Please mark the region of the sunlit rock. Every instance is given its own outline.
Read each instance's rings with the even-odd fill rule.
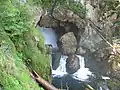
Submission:
[[[60,49],[62,53],[66,55],[66,54],[75,53],[76,49],[77,43],[76,39],[73,33],[71,32],[69,32],[65,34],[60,38],[59,42],[62,43],[60,45]]]

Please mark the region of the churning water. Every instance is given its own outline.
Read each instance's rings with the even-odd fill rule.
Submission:
[[[72,89],[69,90],[84,90],[84,88],[82,88],[82,85],[80,88],[80,84],[81,86],[83,81],[87,81],[88,80],[90,76],[94,76],[93,73],[89,70],[90,69],[85,67],[85,62],[84,57],[83,57],[79,55],[75,55],[79,58],[80,62],[80,69],[74,73],[72,74],[68,74],[66,71],[66,60],[68,57],[69,56],[61,55],[61,56],[58,68],[56,70],[52,70],[52,74],[53,82],[56,82],[52,84],[57,85],[55,86],[60,87],[58,86],[62,84],[58,84],[60,83],[64,84],[68,83],[69,85],[68,84],[69,88],[71,85]],[[45,44],[51,44],[53,48],[58,48],[57,43],[57,36],[55,32],[52,28],[47,28],[41,27],[40,30],[42,33],[45,39]],[[105,90],[101,88],[103,87],[101,87],[100,86],[98,90]],[[106,79],[104,76],[103,79],[105,78]],[[60,81],[62,80],[63,82]],[[109,79],[108,77],[107,79]],[[108,88],[107,90],[109,90]]]
[[[70,74],[73,78],[81,81],[84,81],[88,79],[90,78],[88,77],[92,75],[92,71],[91,73],[88,68],[85,68],[85,66],[84,57],[83,57],[79,55],[76,56],[79,58],[80,62],[80,69],[73,74]],[[66,60],[68,56],[66,56],[62,55],[60,61],[59,66],[56,70],[52,70],[53,77],[61,77],[69,73],[66,72]]]

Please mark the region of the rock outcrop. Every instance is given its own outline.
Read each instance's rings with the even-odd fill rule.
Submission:
[[[49,27],[55,27],[53,28],[60,26],[58,25],[62,25],[66,22],[71,22],[75,24],[78,28],[84,27],[85,23],[86,22],[82,19],[76,14],[72,11],[67,9],[59,8],[60,9],[55,9],[55,12],[54,10],[53,15],[54,17],[51,16],[51,12],[50,11],[46,11],[42,16],[39,23],[40,26]]]
[[[69,32],[65,34],[59,39],[60,45],[60,49],[63,54],[66,55],[71,53],[74,54],[76,50],[77,42],[75,37],[73,33],[74,32]]]
[[[79,68],[80,70],[80,66],[79,59],[75,54],[69,54],[67,59],[66,62],[66,71],[71,74],[75,73]]]

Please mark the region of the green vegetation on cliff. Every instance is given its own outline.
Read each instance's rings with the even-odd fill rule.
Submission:
[[[41,76],[45,79],[48,80],[50,80],[50,72],[49,57],[50,56],[46,55],[46,49],[44,45],[44,40],[38,29],[34,28],[33,24],[33,20],[31,12],[30,12],[27,4],[21,4],[16,0],[4,0],[0,1],[0,44],[0,88],[2,88],[4,90],[42,90],[32,79],[30,76],[30,74],[29,70],[34,70]],[[28,66],[27,68],[25,65],[25,64]]]
[[[2,89],[3,87],[3,90],[40,90],[40,89],[36,83],[34,82],[30,76],[30,73],[25,66],[20,58],[17,56],[15,47],[11,40],[10,39],[5,32],[3,28],[0,28],[0,40],[1,44],[0,51],[0,84]]]

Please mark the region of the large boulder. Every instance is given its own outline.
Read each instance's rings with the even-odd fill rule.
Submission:
[[[101,45],[99,45],[102,40],[102,39],[95,30],[90,27],[86,27],[85,31],[84,32],[81,36],[81,38],[79,42],[79,45],[88,49],[92,52],[94,52],[99,49],[99,46]],[[105,43],[105,42],[104,41],[104,43]]]
[[[71,74],[75,73],[78,69],[80,69],[79,59],[75,54],[71,54],[69,55],[68,56],[68,57],[66,61],[66,71]]]
[[[57,27],[58,25],[58,21],[54,19],[53,18],[50,14],[50,12],[46,11],[46,13],[45,13],[40,17],[40,21],[38,22],[39,26],[48,27]]]
[[[69,32],[65,34],[59,39],[60,45],[59,44],[61,52],[66,55],[71,53],[75,53],[76,49],[77,43],[76,39],[73,33],[74,32]]]

